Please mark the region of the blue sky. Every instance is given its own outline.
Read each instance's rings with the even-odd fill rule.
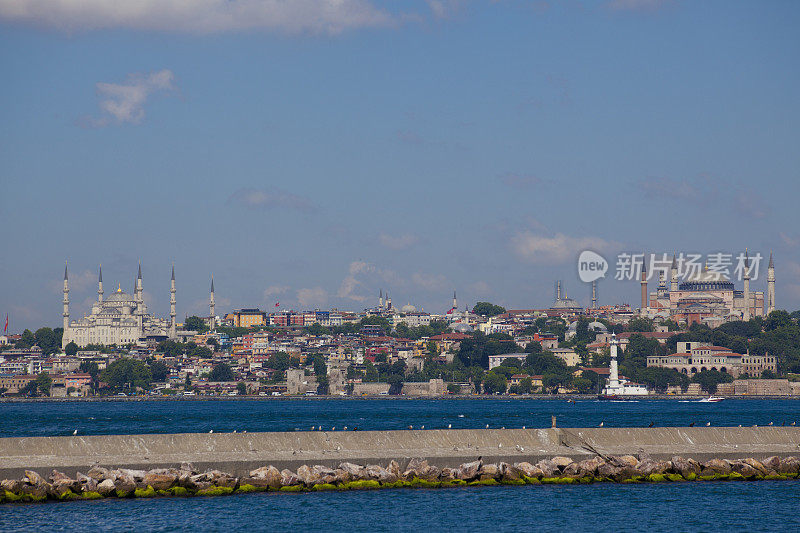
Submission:
[[[590,290],[578,280],[575,264],[580,251],[591,248],[613,261],[618,252],[737,252],[743,249],[775,254],[778,308],[800,309],[800,152],[797,148],[800,117],[800,3],[780,2],[618,0],[609,2],[301,0],[286,3],[273,0],[179,0],[114,2],[0,0],[0,97],[0,215],[6,246],[0,260],[0,310],[9,313],[12,331],[60,323],[62,262],[70,260],[72,314],[82,315],[95,297],[97,264],[103,263],[106,290],[120,282],[129,291],[141,259],[146,294],[155,313],[167,314],[170,265],[176,263],[179,316],[205,312],[209,281],[214,273],[219,313],[234,307],[363,309],[383,287],[398,306],[409,302],[434,313],[447,310],[454,289],[462,304],[485,300],[516,308],[549,306],[555,279],[562,278],[570,295],[588,304]],[[638,284],[608,278],[599,282],[600,303],[638,303]]]

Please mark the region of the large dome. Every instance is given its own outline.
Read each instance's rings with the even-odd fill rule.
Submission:
[[[417,311],[416,307],[410,304],[406,304],[401,308],[401,312],[406,313],[413,313]]]
[[[121,288],[116,291],[108,296],[105,300],[105,302],[123,303],[134,302],[133,297],[121,290]]]
[[[580,304],[575,300],[571,298],[562,298],[556,300],[552,308],[555,309],[581,309]]]

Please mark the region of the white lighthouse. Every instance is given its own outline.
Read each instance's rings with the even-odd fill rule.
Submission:
[[[622,396],[642,396],[650,394],[648,390],[645,386],[627,382],[629,381],[619,378],[617,357],[619,342],[613,334],[610,343],[610,365],[609,378],[605,388],[603,390],[601,397],[610,398]]]

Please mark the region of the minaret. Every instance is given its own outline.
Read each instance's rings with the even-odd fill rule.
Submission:
[[[98,303],[101,304],[103,303],[103,293],[104,295],[103,287],[102,270],[102,266],[101,264],[99,268],[98,289]]]
[[[646,267],[644,255],[642,260],[641,279],[641,308],[640,310],[641,314],[645,314],[648,307],[647,295],[647,280]]]
[[[170,295],[170,315],[169,338],[173,339],[177,338],[176,329],[176,289],[174,267],[173,263],[172,270],[171,278]]]
[[[743,294],[745,305],[743,315],[743,321],[749,321],[750,319],[751,302],[750,291],[750,269],[748,252],[746,248],[745,254],[745,258],[743,282]]]
[[[556,298],[556,302],[557,301],[561,300],[561,282],[559,279],[557,282]]]
[[[65,261],[65,268],[63,284],[63,329],[64,331],[63,336],[66,340],[69,327],[69,298],[68,275],[67,264]]]
[[[215,310],[215,293],[213,275],[212,273],[211,281],[210,296],[209,305],[210,313],[210,317],[212,322],[211,329],[214,329],[215,315],[216,317]]]
[[[386,310],[388,311],[392,310],[392,301],[390,296],[387,291],[386,300]]]
[[[136,306],[137,325],[139,330],[139,336],[142,336],[143,332],[143,295],[141,267],[140,261],[138,267],[138,272],[135,287],[135,294],[134,294]]]
[[[597,309],[597,303],[596,284],[596,280],[592,280],[592,309]]]
[[[456,291],[454,291],[452,307],[455,311],[458,307],[456,293]]]
[[[672,263],[671,268],[671,275],[670,292],[674,292],[678,291],[678,277],[677,264],[675,255],[673,255]]]
[[[379,311],[381,311],[382,312],[384,308],[383,297],[382,289],[380,289],[379,292],[379,307],[378,305]]]
[[[771,251],[768,267],[767,286],[768,284],[767,297],[767,316],[775,310],[775,277],[773,257]]]

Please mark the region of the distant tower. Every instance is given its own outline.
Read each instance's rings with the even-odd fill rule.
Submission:
[[[379,292],[379,305],[378,307],[381,312],[384,310],[384,303],[382,289],[380,289]]]
[[[743,282],[743,295],[745,304],[743,316],[743,321],[749,321],[751,317],[750,314],[751,308],[750,285],[750,269],[748,252],[746,248],[745,255],[744,273]]]
[[[456,293],[456,291],[454,291],[452,307],[455,311],[458,307]]]
[[[596,280],[592,280],[592,307],[593,309],[597,309],[597,303],[596,284]]]
[[[209,302],[210,316],[212,323],[211,328],[214,329],[214,325],[216,315],[215,312],[215,297],[214,280],[212,275],[211,279],[210,298]]]
[[[556,296],[556,301],[562,300],[561,299],[561,281],[559,280],[557,281]]]
[[[392,301],[390,296],[387,291],[386,300],[386,309],[387,311],[391,311],[392,309]]]
[[[170,315],[169,338],[173,339],[177,338],[176,325],[176,288],[174,268],[174,263],[172,269],[170,291]]]
[[[101,304],[103,303],[103,295],[104,293],[103,288],[102,269],[102,265],[100,265],[99,269],[98,290],[98,303]]]
[[[767,297],[767,315],[776,310],[775,309],[775,278],[773,257],[771,251],[768,267],[768,273],[767,282],[768,286]]]
[[[677,264],[675,254],[673,257],[671,267],[671,278],[670,291],[673,292],[678,291],[678,275]]]
[[[141,268],[141,263],[138,264],[138,272],[135,287],[135,292],[134,297],[137,308],[136,311],[138,332],[140,337],[142,336],[143,332],[143,292]]]
[[[63,284],[63,328],[64,332],[63,335],[66,340],[69,327],[69,298],[68,275],[67,264],[65,261],[65,268]]]
[[[644,314],[648,308],[647,293],[647,280],[646,267],[644,255],[642,260],[641,279],[641,313]]]
[[[618,363],[617,359],[619,342],[613,333],[610,342],[610,365],[609,378],[607,387],[612,388],[616,388],[619,386]]]

